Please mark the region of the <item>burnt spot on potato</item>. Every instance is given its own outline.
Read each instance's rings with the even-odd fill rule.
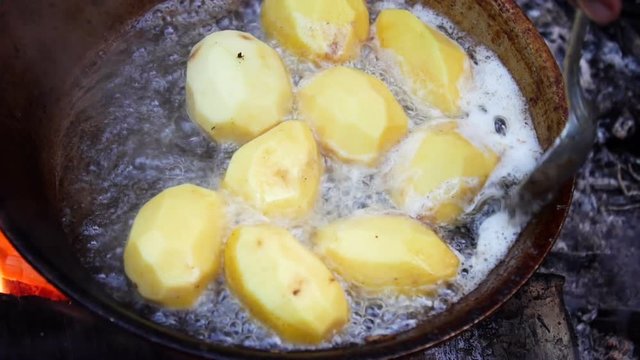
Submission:
[[[287,169],[280,168],[275,171],[275,176],[279,179],[284,183],[286,184],[290,182],[290,178],[289,180],[290,175],[289,171],[285,170]]]
[[[293,287],[292,294],[293,296],[297,296],[301,293],[305,280],[300,278],[301,279],[296,280]]]

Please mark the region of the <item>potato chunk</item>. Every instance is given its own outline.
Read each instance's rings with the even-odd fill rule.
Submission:
[[[449,223],[455,220],[483,186],[500,159],[492,151],[479,149],[458,133],[456,123],[448,122],[417,131],[407,142],[407,146],[401,150],[396,163],[389,176],[394,183],[391,193],[392,198],[397,205],[403,208],[413,215],[420,216],[425,220],[442,223]]]
[[[214,279],[219,270],[223,230],[226,224],[223,199],[215,192],[189,184],[185,184],[164,190],[145,204],[136,216],[124,253],[124,265],[126,274],[135,285],[142,296],[165,306],[175,308],[187,308],[192,306],[209,282]]]
[[[449,280],[457,275],[460,260],[449,247],[431,230],[418,221],[402,216],[379,215],[377,216],[360,216],[339,220],[317,231],[314,240],[318,253],[327,260],[327,264],[345,279],[366,289],[374,291],[390,290],[411,294],[426,290],[442,281]]]
[[[223,188],[242,198],[267,216],[294,218],[305,217],[314,206],[319,194],[320,182],[323,170],[323,162],[312,133],[307,124],[299,121],[286,121],[241,147],[233,156],[222,183]]]
[[[381,155],[391,148],[407,133],[408,119],[403,109],[383,82],[372,76],[358,70],[345,67],[336,67],[324,71],[315,77],[300,91],[299,98],[301,115],[313,128],[323,148],[332,155],[344,161],[369,165],[375,165]]]
[[[250,34],[236,31],[222,31],[211,34],[194,46],[187,64],[186,97],[187,107],[190,117],[214,139],[221,142],[234,142],[243,143],[248,141],[281,122],[291,109],[293,97],[289,74],[277,52]]]
[[[349,317],[349,309],[345,294],[341,286],[323,263],[312,253],[301,245],[287,230],[271,225],[242,226],[234,230],[227,243],[225,251],[225,272],[228,285],[234,293],[256,318],[277,332],[283,339],[297,343],[317,343],[326,339],[345,325]]]
[[[367,39],[369,32],[369,16],[365,1],[358,0],[265,0],[262,6],[262,21],[266,34],[275,39],[284,47],[298,56],[314,61],[324,60],[339,63],[356,58],[359,53],[360,46]]]
[[[377,38],[380,48],[388,54],[399,67],[403,75],[412,86],[414,94],[441,111],[446,115],[455,116],[460,114],[460,84],[463,79],[470,76],[470,66],[468,57],[464,50],[455,42],[437,30],[428,26],[409,11],[403,10],[390,9],[381,11],[375,24]]]

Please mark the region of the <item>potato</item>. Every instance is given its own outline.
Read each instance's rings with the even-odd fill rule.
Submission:
[[[299,93],[299,109],[301,115],[313,128],[323,148],[332,155],[346,162],[375,165],[379,158],[383,154],[399,141],[407,133],[408,119],[403,109],[383,82],[359,70],[345,67],[336,67],[324,71],[310,80]]]
[[[240,197],[266,215],[287,218],[301,218],[308,214],[314,206],[319,194],[321,177],[323,172],[323,161],[310,128],[305,123],[298,121],[286,121],[243,146],[233,155],[222,183],[223,188]]]
[[[400,152],[395,165],[391,170],[390,177],[395,183],[392,188],[391,195],[396,205],[415,215],[421,215],[424,220],[441,223],[451,223],[457,218],[482,187],[498,162],[498,156],[491,151],[479,149],[457,132],[457,125],[451,121],[417,131],[407,143],[417,142],[415,148]]]
[[[211,34],[195,45],[191,52],[187,65],[186,96],[187,107],[190,117],[214,139],[220,142],[234,142],[245,143],[281,122],[291,109],[293,97],[289,74],[277,52],[250,34],[237,31],[222,31]]]
[[[455,116],[460,115],[460,91],[459,87],[462,80],[470,76],[470,65],[468,56],[458,44],[437,30],[428,26],[409,11],[403,10],[390,9],[381,11],[375,25],[377,39],[380,49],[386,52],[399,67],[402,74],[412,85],[414,94],[441,111],[446,115]]]
[[[431,230],[419,222],[408,217],[391,215],[364,215],[336,221],[318,230],[314,237],[317,252],[327,260],[327,264],[346,280],[373,292],[389,290],[407,294],[412,294],[428,290],[442,281],[450,280],[456,276],[459,268],[459,259],[449,247]]]
[[[277,40],[282,46],[298,56],[314,61],[324,60],[339,63],[354,59],[358,56],[361,44],[367,39],[369,32],[369,16],[365,1],[359,0],[264,0],[262,7],[262,19],[263,27],[267,35]]]
[[[301,245],[287,230],[271,225],[242,226],[233,231],[226,245],[224,265],[227,283],[232,291],[256,318],[278,333],[282,338],[290,342],[312,344],[327,339],[346,324],[349,318],[349,307],[342,287],[323,263],[312,253]]]
[[[145,204],[136,216],[124,253],[124,265],[126,274],[143,297],[168,307],[177,308],[187,308],[192,306],[209,282],[214,279],[219,271],[222,240],[222,235],[225,225],[224,201],[217,193],[191,184],[186,184],[164,190]]]

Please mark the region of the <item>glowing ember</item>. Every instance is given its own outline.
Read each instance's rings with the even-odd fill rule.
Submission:
[[[17,296],[37,296],[46,297],[55,300],[63,300],[67,298],[50,284],[26,262],[9,242],[1,231],[0,233],[0,292]]]

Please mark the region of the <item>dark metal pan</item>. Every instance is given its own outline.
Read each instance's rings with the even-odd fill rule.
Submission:
[[[563,223],[571,197],[572,183],[565,184],[557,197],[529,222],[505,258],[478,288],[445,311],[409,331],[373,340],[362,346],[352,346],[327,350],[282,353],[258,351],[240,347],[211,344],[155,324],[115,301],[83,266],[61,224],[59,180],[66,176],[57,162],[68,144],[59,139],[67,120],[62,106],[70,102],[72,79],[91,67],[91,62],[101,48],[113,40],[147,10],[156,4],[155,0],[126,1],[126,0],[0,1],[0,228],[33,266],[74,301],[138,335],[182,351],[211,358],[379,358],[399,356],[424,349],[456,335],[492,313],[522,286],[538,267],[552,246]],[[497,53],[519,85],[527,100],[540,143],[546,149],[559,134],[567,120],[567,107],[561,75],[555,61],[541,37],[513,0],[464,0],[440,1],[430,0],[423,3],[448,17],[464,31]]]

